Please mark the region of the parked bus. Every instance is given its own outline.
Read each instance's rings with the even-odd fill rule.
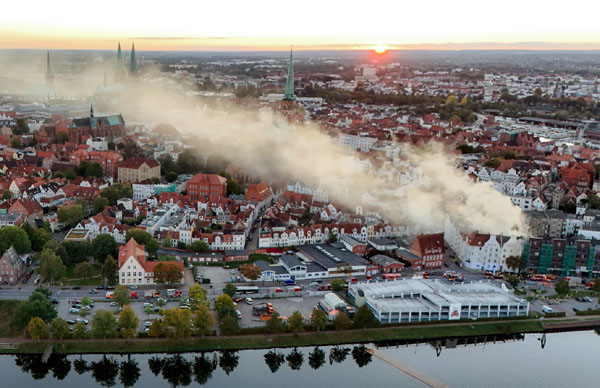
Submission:
[[[239,286],[238,288],[237,286],[236,293],[239,294],[256,294],[260,291],[259,290],[257,286]]]

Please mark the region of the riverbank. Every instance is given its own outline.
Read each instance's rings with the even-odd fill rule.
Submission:
[[[529,319],[513,321],[509,320],[488,322],[461,322],[452,324],[418,325],[332,332],[308,332],[296,334],[266,335],[211,336],[204,338],[191,338],[179,341],[166,339],[135,338],[129,341],[118,339],[99,340],[95,339],[54,341],[50,340],[36,342],[28,340],[24,342],[14,341],[16,347],[12,349],[0,349],[0,353],[42,353],[48,344],[53,344],[56,351],[72,354],[99,353],[140,353],[163,352],[197,352],[221,350],[238,350],[286,347],[321,346],[351,343],[371,343],[397,341],[427,341],[445,338],[455,338],[479,336],[505,335],[523,333],[541,333],[548,329],[553,330],[567,323],[566,330],[582,330],[600,326],[600,320],[596,319],[564,320],[549,320]]]

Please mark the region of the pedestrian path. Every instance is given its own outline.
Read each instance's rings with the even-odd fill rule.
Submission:
[[[420,372],[412,368],[405,364],[403,364],[386,356],[386,355],[378,350],[374,349],[367,349],[369,353],[395,368],[400,370],[404,373],[418,381],[432,388],[449,388],[448,386],[434,379],[424,375]]]

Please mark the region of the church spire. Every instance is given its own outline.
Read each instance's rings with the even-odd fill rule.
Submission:
[[[93,118],[94,116],[93,103],[94,102],[90,101],[90,118]]]
[[[120,40],[118,44],[116,63],[115,70],[115,78],[119,79],[123,77],[124,70],[122,50],[121,49]]]
[[[136,60],[134,43],[132,43],[131,55],[130,60],[130,67],[129,71],[131,76],[133,76],[137,75],[137,67]]]
[[[287,77],[286,81],[285,92],[283,99],[285,101],[294,101],[296,98],[294,94],[294,80],[293,63],[292,48],[290,48],[290,55],[288,69]]]
[[[49,80],[53,78],[54,77],[53,72],[51,66],[49,51],[48,49],[47,51],[47,59],[46,70],[45,75],[47,80]]]

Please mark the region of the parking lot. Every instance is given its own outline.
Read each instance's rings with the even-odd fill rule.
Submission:
[[[139,325],[139,331],[144,331],[144,324],[147,319],[152,320],[161,316],[157,313],[153,313],[149,315],[144,312],[144,303],[148,303],[142,298],[131,301],[130,305],[140,320]],[[109,300],[104,301],[99,301],[95,300],[93,304],[94,307],[89,310],[89,314],[84,318],[89,321],[88,330],[91,330],[91,321],[94,314],[99,310],[107,310],[113,312],[118,318],[119,306],[111,306]],[[66,320],[75,320],[82,317],[77,313],[70,313],[69,310],[72,307],[68,300],[62,298],[59,303],[55,306],[59,316]],[[179,306],[179,301],[166,302],[168,303],[163,308],[167,309]],[[156,306],[156,302],[154,302],[153,306]]]
[[[302,297],[271,299],[253,299],[253,304],[266,303],[272,303],[274,310],[278,312],[281,316],[289,317],[294,311],[298,311],[307,319],[309,319],[313,309],[317,306],[320,299],[322,299],[322,296],[304,296]],[[265,323],[257,316],[253,315],[252,306],[241,300],[238,304],[238,309],[243,314],[239,324],[243,327],[252,327],[263,326]]]

